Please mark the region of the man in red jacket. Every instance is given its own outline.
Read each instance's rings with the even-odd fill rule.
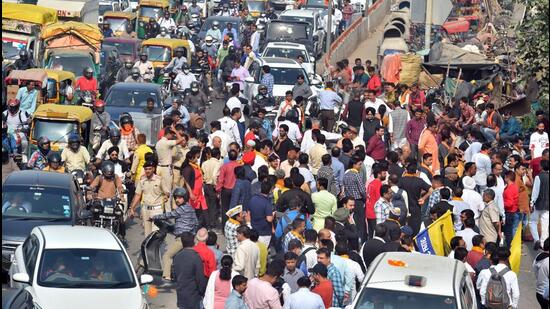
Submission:
[[[369,239],[373,237],[374,233],[374,228],[376,224],[376,214],[374,208],[376,203],[379,199],[381,195],[380,190],[382,186],[382,182],[386,179],[387,173],[385,166],[379,163],[374,163],[372,167],[372,174],[374,178],[372,181],[368,182],[366,189],[367,196],[366,203],[366,216],[368,227],[368,235]]]
[[[365,151],[366,154],[371,157],[376,161],[383,161],[386,156],[386,147],[385,143],[382,139],[385,131],[384,127],[379,125],[375,130],[375,134],[369,139],[367,147]]]
[[[202,228],[197,231],[196,237],[195,235],[196,244],[193,248],[198,254],[203,263],[204,273],[205,277],[208,279],[213,271],[216,270],[217,265],[215,255],[214,253],[205,243],[208,238],[208,231],[204,228]]]

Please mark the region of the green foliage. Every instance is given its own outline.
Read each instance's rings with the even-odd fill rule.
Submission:
[[[526,83],[529,78],[534,76],[539,84],[539,100],[545,110],[548,110],[549,102],[549,54],[550,50],[549,33],[550,8],[548,0],[518,0],[527,6],[526,14],[523,23],[517,28],[516,47],[521,82]]]

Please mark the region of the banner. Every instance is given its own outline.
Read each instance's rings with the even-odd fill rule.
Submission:
[[[512,271],[519,275],[521,259],[522,239],[522,230],[523,228],[521,220],[515,234],[512,240],[510,250],[511,254],[509,258],[510,268],[511,266]]]
[[[443,215],[418,234],[414,239],[419,252],[421,253],[442,256],[446,256],[451,252],[450,241],[455,235],[454,226],[452,220],[452,213],[448,211]]]

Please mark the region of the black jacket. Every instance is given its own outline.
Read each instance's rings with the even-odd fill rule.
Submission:
[[[350,223],[346,221],[347,222],[336,222],[335,229],[335,234],[340,234],[345,235],[345,236],[348,241],[348,243],[353,244],[352,247],[357,249],[358,245],[358,239],[359,237],[356,225],[354,224],[350,224]]]
[[[177,284],[176,286],[177,300],[177,304],[178,308],[193,309],[200,309],[202,298],[204,295],[207,283],[207,279],[204,274],[203,264],[197,252],[190,248],[186,248],[179,252],[174,258],[173,263],[173,267]]]
[[[385,252],[385,243],[382,241],[378,239],[373,238],[366,241],[362,249],[364,251],[362,252],[365,265],[366,268],[368,269],[373,260],[381,253]]]
[[[284,192],[280,196],[278,200],[276,205],[276,209],[281,212],[285,212],[288,208],[290,201],[294,198],[299,198],[301,201],[302,208],[301,206],[300,212],[305,213],[312,215],[316,211],[310,195],[300,189],[295,188]]]

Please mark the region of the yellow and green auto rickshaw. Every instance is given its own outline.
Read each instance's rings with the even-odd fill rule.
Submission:
[[[152,62],[155,72],[155,79],[157,79],[160,74],[160,70],[166,66],[170,62],[172,58],[175,54],[175,49],[180,47],[184,49],[183,55],[187,60],[190,65],[191,55],[190,51],[189,44],[186,40],[174,39],[152,38],[142,42],[142,51],[148,55],[148,60]]]
[[[76,106],[53,104],[42,104],[37,108],[32,117],[29,136],[29,157],[37,148],[37,142],[41,136],[47,137],[51,142],[51,149],[54,151],[61,151],[67,146],[68,136],[72,133],[79,133],[83,141],[83,145],[88,145],[90,136],[90,125],[93,112],[90,108],[81,106]]]
[[[144,39],[146,35],[146,28],[145,30],[146,23],[148,23],[150,18],[154,18],[157,20],[162,16],[164,11],[170,9],[170,0],[141,0],[138,5],[137,14],[138,19],[136,29],[136,33],[139,39]]]
[[[12,70],[9,74],[5,79],[4,82],[6,86],[6,101],[16,97],[18,91],[22,87],[28,82],[33,82],[36,89],[40,90],[38,93],[36,100],[36,106],[46,102],[46,87],[48,79],[47,72],[43,69],[29,69],[27,70]]]
[[[119,36],[126,32],[128,28],[129,29],[135,29],[136,23],[136,14],[131,12],[121,12],[109,11],[103,14],[103,23],[109,23],[110,27],[113,31],[114,36]]]
[[[243,5],[244,8],[247,8],[250,14],[253,18],[257,18],[260,17],[261,13],[262,13],[266,12],[269,6],[269,4],[267,0],[244,0]]]
[[[50,103],[65,104],[65,92],[66,88],[69,83],[74,87],[76,80],[74,73],[68,71],[45,69],[31,69],[27,71],[40,70],[45,71],[48,77],[46,88],[47,92],[46,103]]]

